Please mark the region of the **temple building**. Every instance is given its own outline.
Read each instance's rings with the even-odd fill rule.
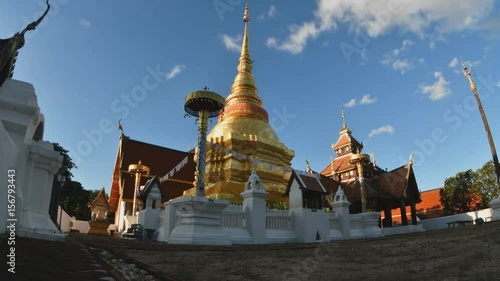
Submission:
[[[351,161],[352,155],[363,150],[363,144],[352,136],[352,131],[347,126],[343,109],[342,111],[343,126],[339,132],[339,137],[336,143],[332,145],[332,150],[336,153],[336,158],[322,170],[321,174],[336,180],[345,184],[349,184],[353,183],[358,175],[357,165]],[[367,159],[360,164],[362,165],[365,177],[370,178],[384,173],[385,172],[370,159]]]
[[[370,158],[367,154],[361,154],[364,145],[354,138],[351,131],[346,124],[344,112],[342,112],[343,125],[339,133],[339,138],[332,148],[336,154],[336,158],[331,160],[329,164],[320,172],[321,176],[328,178],[328,180],[323,179],[321,181],[325,187],[334,187],[329,195],[334,194],[339,186],[343,188],[348,199],[351,203],[350,210],[351,213],[358,213],[362,212],[362,204],[364,199],[366,203],[366,211],[372,211],[383,212],[383,218],[381,225],[386,227],[393,226],[392,210],[397,209],[399,214],[401,214],[399,222],[404,225],[409,224],[406,213],[408,205],[410,213],[410,219],[413,224],[417,224],[417,217],[416,204],[422,201],[412,166],[412,156],[407,164],[388,172],[380,168]],[[333,183],[326,183],[329,179]]]
[[[133,216],[141,209],[139,195],[147,181],[155,176],[162,177],[161,187],[162,203],[171,199],[182,196],[183,191],[192,187],[194,179],[194,173],[196,164],[193,159],[194,153],[180,151],[147,143],[138,141],[125,136],[122,131],[119,141],[118,150],[113,171],[113,176],[109,200],[110,213],[115,213],[115,223],[121,232],[124,227],[123,223],[125,215]],[[144,172],[142,174],[138,168],[142,168]]]
[[[210,198],[230,200],[233,204],[243,202],[240,193],[244,191],[244,186],[252,170],[253,165],[256,169],[269,194],[267,204],[272,207],[284,208],[288,206],[288,198],[283,196],[285,192],[290,175],[291,160],[294,156],[294,152],[281,142],[273,129],[269,124],[268,112],[263,108],[262,100],[257,94],[257,89],[252,72],[253,68],[249,50],[249,33],[248,29],[250,20],[249,8],[247,3],[244,14],[244,34],[237,72],[225,105],[224,112],[219,118],[217,123],[206,138],[211,145],[207,145],[206,169],[205,182],[205,195]],[[194,190],[189,190],[185,195],[194,194]],[[229,149],[238,153],[227,153]],[[254,161],[249,161],[250,156]],[[240,157],[244,155],[249,157]]]

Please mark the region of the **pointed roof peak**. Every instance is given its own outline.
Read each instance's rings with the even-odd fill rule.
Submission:
[[[342,107],[342,114],[343,126],[339,133],[341,135],[347,132],[349,134],[353,133],[352,132],[347,126],[346,124],[346,120],[344,110]]]
[[[245,11],[244,12],[244,16],[243,18],[244,22],[249,22],[250,20],[249,5],[248,1],[246,1]]]
[[[249,46],[249,26],[250,18],[249,5],[247,0],[243,17],[244,25],[244,34],[242,42],[241,51],[237,68],[238,72],[231,87],[230,95],[226,99],[226,108],[225,116],[230,116],[231,110],[227,110],[234,104],[245,104],[252,108],[253,113],[251,114],[258,116],[256,117],[268,123],[268,116],[262,107],[262,101],[257,94],[258,91],[255,82],[254,76],[252,72],[253,68],[253,61],[250,55]],[[241,112],[241,108],[237,110]]]

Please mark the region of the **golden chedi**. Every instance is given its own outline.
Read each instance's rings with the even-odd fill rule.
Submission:
[[[258,95],[252,72],[252,61],[249,51],[248,25],[250,20],[247,2],[244,15],[245,27],[241,53],[239,60],[238,71],[233,83],[230,94],[226,99],[226,103],[223,114],[219,118],[218,123],[207,136],[207,140],[214,145],[207,145],[205,195],[210,198],[229,200],[233,203],[242,203],[240,193],[244,191],[244,185],[251,173],[252,167],[255,167],[259,176],[263,182],[269,195],[267,199],[268,206],[283,208],[288,207],[288,197],[283,197],[290,175],[289,169],[295,152],[286,147],[279,139],[268,121],[268,114],[262,106],[262,101]],[[247,158],[242,159],[241,154],[255,158],[252,162]],[[228,149],[237,153],[228,153]]]

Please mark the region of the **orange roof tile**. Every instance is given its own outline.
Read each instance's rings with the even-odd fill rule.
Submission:
[[[167,181],[161,184],[163,196],[162,201],[164,201],[181,196],[183,191],[193,187],[194,173],[196,166],[193,154],[138,141],[128,138],[122,138],[121,145],[117,158],[116,165],[120,165],[119,169],[115,169],[115,173],[119,173],[123,186],[123,198],[128,199],[132,199],[134,190],[135,180],[135,175],[128,173],[128,166],[131,164],[136,164],[140,161],[150,168],[150,177],[144,177],[141,181],[141,185],[144,185],[148,179],[155,175],[162,177],[168,173],[187,156],[189,162],[171,178]],[[116,193],[117,185],[113,184],[111,194]],[[120,156],[120,162],[118,159]]]

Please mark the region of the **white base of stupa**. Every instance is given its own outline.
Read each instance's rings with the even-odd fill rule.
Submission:
[[[179,216],[179,222],[170,235],[167,243],[174,244],[205,245],[231,245],[231,242],[222,229],[220,221],[221,214],[230,202],[223,200],[218,200],[192,196],[190,197],[183,197],[178,199],[174,199],[171,203],[176,209]]]

